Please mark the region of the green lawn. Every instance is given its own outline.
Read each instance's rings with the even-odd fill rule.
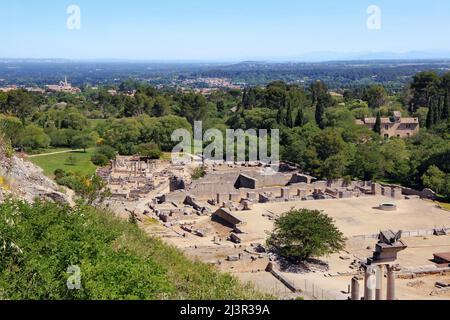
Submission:
[[[95,150],[91,149],[86,151],[86,153],[73,151],[68,153],[49,155],[45,155],[29,158],[30,161],[40,167],[44,170],[44,174],[50,177],[54,178],[54,171],[57,169],[62,169],[68,172],[79,172],[83,174],[90,175],[95,173],[96,167],[90,160]],[[70,163],[71,157],[75,160],[73,163]]]

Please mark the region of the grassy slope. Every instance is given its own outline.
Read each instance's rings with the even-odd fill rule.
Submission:
[[[221,273],[212,267],[199,262],[194,262],[185,257],[179,250],[164,244],[159,240],[150,237],[135,225],[114,217],[109,213],[90,207],[62,208],[50,203],[38,203],[32,206],[15,202],[0,204],[0,237],[13,242],[20,252],[14,249],[3,252],[0,256],[0,299],[56,299],[177,299],[181,300],[226,299],[257,299],[272,298],[256,292],[252,287],[243,284],[230,275]],[[81,272],[82,290],[68,291],[65,284],[69,276],[66,271],[68,265],[79,265]]]
[[[87,150],[87,153],[79,152],[72,152],[60,154],[38,156],[28,159],[36,165],[40,167],[44,170],[44,174],[49,177],[53,177],[53,174],[56,169],[62,169],[68,172],[80,172],[84,174],[89,175],[95,173],[96,167],[91,161],[91,158],[95,150]],[[68,157],[73,157],[77,159],[76,163],[72,165],[68,163]]]

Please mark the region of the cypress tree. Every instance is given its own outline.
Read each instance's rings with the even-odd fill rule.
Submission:
[[[242,103],[244,109],[248,109],[249,105],[248,95],[248,91],[246,87],[243,92],[243,96]]]
[[[443,109],[442,112],[442,119],[444,120],[448,120],[449,118],[449,114],[450,112],[449,107],[449,103],[447,98],[444,103]]]
[[[283,109],[281,107],[278,109],[277,118],[277,122],[278,124],[282,124],[283,120],[282,122],[283,118]]]
[[[434,116],[433,121],[433,125],[435,125],[439,123],[440,121],[441,112],[439,104],[439,101],[438,103],[434,105],[434,109],[433,114]]]
[[[324,129],[324,125],[323,121],[324,117],[325,109],[323,98],[319,97],[316,107],[315,115],[315,119],[318,126],[322,129]]]
[[[289,101],[286,103],[288,104],[287,108],[287,112],[285,122],[285,124],[288,128],[292,128],[293,127],[292,110],[291,102]]]
[[[247,95],[248,105],[249,109],[251,109],[256,106],[256,95],[255,90],[251,88],[248,92]]]
[[[426,127],[429,129],[433,126],[434,122],[433,124],[434,118],[434,108],[431,106],[430,106],[427,117],[426,122]]]
[[[298,127],[302,127],[305,123],[305,119],[304,115],[303,108],[300,107],[298,110],[295,122],[295,126]]]
[[[374,126],[373,131],[379,134],[381,134],[381,114],[379,111],[377,114],[376,121]]]

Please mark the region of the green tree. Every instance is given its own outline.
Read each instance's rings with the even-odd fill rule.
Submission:
[[[193,125],[195,121],[203,120],[205,118],[207,111],[207,105],[204,95],[192,93],[182,94],[181,101],[181,106],[179,110],[179,115],[186,118],[189,123]]]
[[[450,175],[447,174],[442,171],[436,166],[432,165],[434,166],[430,166],[426,172],[422,177],[423,185],[433,190],[438,193],[443,193],[447,192],[447,196],[448,196],[448,192],[447,187],[448,186],[447,179],[450,179]]]
[[[95,143],[94,139],[93,139],[92,135],[91,135],[87,133],[82,133],[73,137],[71,144],[72,147],[75,148],[83,149],[84,152],[86,152],[86,149],[94,145]]]
[[[77,112],[71,112],[66,115],[65,114],[61,120],[60,128],[67,129],[71,129],[80,131],[86,129],[88,125],[88,123],[86,117],[81,114]]]
[[[30,93],[23,89],[13,90],[8,92],[8,96],[4,110],[4,112],[9,113],[20,118],[25,123],[25,119],[31,116],[36,112],[38,105],[35,104]]]
[[[137,148],[136,154],[140,156],[145,157],[152,159],[158,159],[162,156],[162,152],[159,147],[156,143],[150,142],[151,143],[140,144]]]
[[[266,89],[264,97],[264,101],[265,107],[271,109],[276,110],[285,109],[287,99],[286,84],[282,82],[277,81],[269,84]]]
[[[447,72],[442,78],[442,87],[444,94],[443,100],[444,98],[444,100],[442,112],[442,119],[446,120],[450,118],[450,72]]]
[[[344,175],[347,163],[347,157],[342,153],[335,155],[331,156],[324,161],[323,162],[320,167],[320,175],[331,181],[339,179],[343,177]]]
[[[288,100],[287,104],[286,117],[285,123],[286,127],[291,128],[293,128],[294,124],[293,119],[293,111],[291,102]]]
[[[0,114],[0,131],[2,131],[6,137],[10,140],[13,146],[17,146],[18,140],[19,137],[23,129],[23,125],[19,118]]]
[[[323,99],[319,97],[318,100],[317,105],[316,103],[315,116],[316,124],[322,129],[324,129],[324,123],[325,105]]]
[[[104,166],[108,165],[110,161],[105,155],[96,153],[98,154],[95,154],[91,157],[91,161],[94,165],[103,167]]]
[[[17,143],[20,147],[31,150],[36,150],[42,148],[47,148],[50,143],[50,139],[45,133],[43,129],[34,125],[27,125],[21,132],[18,138],[18,142]]]
[[[345,239],[343,235],[335,225],[333,219],[322,212],[315,210],[302,209],[288,212],[275,221],[275,227],[267,242],[268,247],[280,256],[295,262],[305,261],[312,257],[320,257],[344,250],[345,244]]]
[[[304,113],[303,108],[299,108],[297,114],[295,121],[295,126],[297,127],[301,127],[306,124],[306,119]]]
[[[400,182],[405,182],[409,179],[410,169],[410,162],[411,152],[408,150],[406,141],[403,139],[394,138],[396,139],[390,139],[383,143],[380,150],[384,158],[384,168],[385,174],[388,178],[393,179]]]
[[[101,145],[96,148],[96,154],[100,154],[105,156],[108,160],[111,160],[115,158],[117,154],[116,150],[112,147],[108,145]]]
[[[347,146],[341,135],[340,130],[333,128],[327,128],[316,135],[313,140],[313,144],[318,154],[320,160],[326,160],[328,157],[333,156],[345,151]]]
[[[381,125],[382,127],[381,118],[381,112],[378,112],[376,117],[376,121],[373,129],[374,132],[381,135]]]
[[[370,109],[377,109],[382,107],[386,102],[387,97],[387,93],[384,87],[380,85],[374,85],[369,88],[366,92],[364,96],[364,100],[367,101],[368,105]]]
[[[384,176],[384,158],[381,152],[380,147],[378,142],[374,141],[372,142],[368,142],[356,145],[353,155],[348,168],[349,173],[354,177],[367,181],[374,181],[379,178]]]
[[[133,155],[136,151],[136,146],[140,143],[141,133],[142,126],[140,122],[133,118],[127,119],[121,119],[115,120],[110,124],[105,133],[105,143],[113,147],[122,155]]]
[[[412,93],[412,97],[410,103],[410,112],[412,113],[416,112],[419,108],[424,107],[430,108],[431,105],[436,98],[439,88],[439,76],[434,71],[430,72],[422,72],[417,74],[413,77],[413,81],[410,86]]]
[[[152,109],[151,115],[155,117],[160,117],[168,115],[170,110],[169,111],[170,107],[168,101],[162,96],[157,96]]]

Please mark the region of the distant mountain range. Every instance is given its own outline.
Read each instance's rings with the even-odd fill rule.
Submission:
[[[328,52],[315,52],[299,55],[299,56],[283,60],[291,60],[309,62],[338,61],[357,60],[418,60],[422,59],[426,60],[435,59],[450,59],[450,51],[446,50],[423,50],[423,51],[393,52],[362,52],[350,53]]]
[[[204,64],[237,63],[245,61],[251,61],[255,63],[262,62],[316,62],[339,61],[352,61],[363,60],[367,61],[374,60],[450,60],[450,50],[437,49],[435,50],[421,50],[402,52],[344,52],[322,51],[306,53],[293,56],[277,57],[246,57],[225,59],[197,60],[185,60],[181,59],[175,60],[150,59],[146,60],[126,59],[104,59],[100,58],[94,59],[75,59],[53,58],[0,58],[0,63],[16,62],[27,63],[78,63],[82,62],[97,63],[170,63],[194,64],[197,63]]]

